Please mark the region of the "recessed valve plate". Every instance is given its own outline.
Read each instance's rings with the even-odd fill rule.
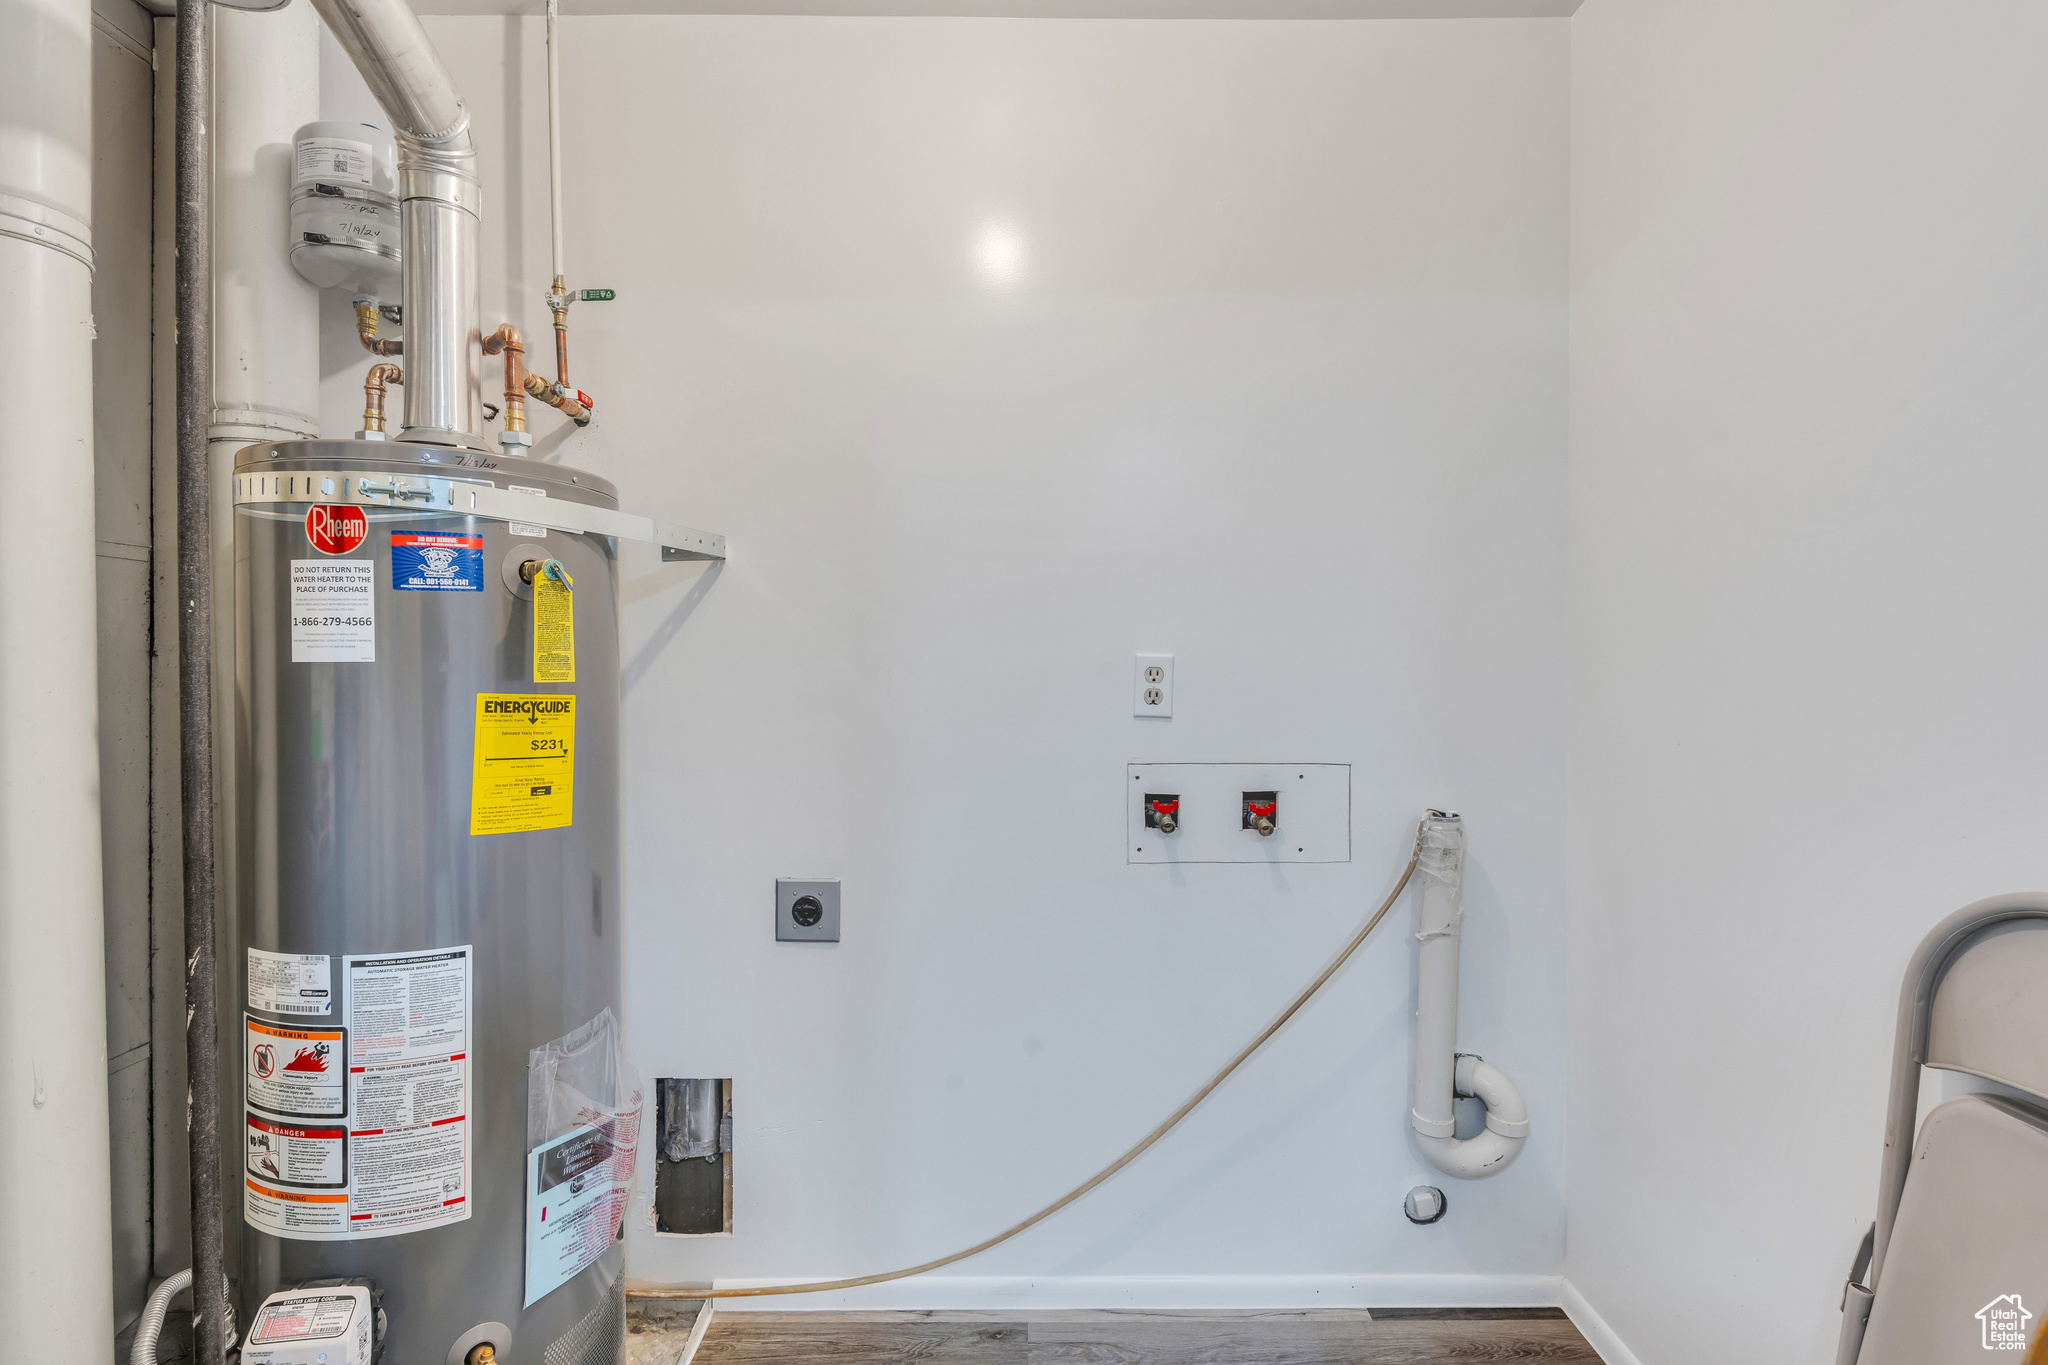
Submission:
[[[1127,815],[1126,856],[1130,863],[1329,863],[1350,861],[1350,764],[1133,763],[1125,774]],[[1162,796],[1171,796],[1174,829],[1162,832],[1158,811]]]

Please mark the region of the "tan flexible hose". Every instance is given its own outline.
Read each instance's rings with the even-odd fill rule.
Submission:
[[[848,1279],[754,1287],[726,1288],[675,1286],[644,1286],[628,1290],[635,1298],[700,1300],[835,1291],[862,1287],[915,1276],[973,1257],[1021,1234],[1094,1190],[1152,1147],[1180,1123],[1309,1002],[1359,948],[1395,904],[1415,872],[1419,856],[1422,825],[1418,824],[1416,845],[1398,881],[1366,923],[1310,984],[1270,1023],[1160,1125],[1104,1169],[1063,1196],[1004,1231],[966,1249],[910,1268]]]

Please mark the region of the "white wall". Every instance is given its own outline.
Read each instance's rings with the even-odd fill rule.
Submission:
[[[1640,1360],[1661,1365],[1832,1361],[1841,1278],[1873,1210],[1895,992],[1911,947],[1944,914],[1982,895],[2040,887],[2048,792],[2037,776],[2048,740],[2039,538],[2048,306],[2047,90],[2038,77],[2048,11],[2020,0],[1843,0],[1591,1],[1573,21],[1571,487],[1572,1012],[1569,1277]]]
[[[574,375],[605,416],[566,456],[619,482],[630,504],[728,533],[733,560],[713,572],[625,552],[629,1030],[646,1074],[736,1078],[736,1233],[730,1240],[658,1237],[635,1215],[630,1271],[652,1281],[861,1274],[944,1253],[1001,1228],[1086,1176],[1163,1117],[1316,971],[1392,880],[1426,804],[1461,806],[1472,824],[1465,1037],[1523,1083],[1537,1127],[1521,1163],[1495,1181],[1452,1189],[1452,1219],[1418,1231],[1398,1206],[1427,1169],[1408,1142],[1410,911],[1184,1131],[1082,1205],[956,1274],[867,1298],[879,1302],[1313,1302],[1543,1298],[1562,1260],[1566,31],[1563,20],[1288,24],[608,17],[564,21],[571,284],[618,288],[619,302],[576,306]],[[1127,867],[1121,851],[1123,765],[1132,758],[1352,762],[1355,861],[1325,868]],[[489,190],[485,310],[544,336],[547,239],[542,27],[535,20],[429,20],[473,107]],[[770,894],[778,874],[845,878],[846,941],[830,949],[773,943]],[[327,432],[353,431],[365,359],[334,309],[328,332]],[[1133,652],[1178,654],[1178,715],[1168,723],[1128,715]],[[976,267],[989,234],[1020,246],[1013,280]],[[330,79],[328,116],[352,112]]]

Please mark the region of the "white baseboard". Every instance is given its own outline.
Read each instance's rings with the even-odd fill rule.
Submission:
[[[1124,1309],[1129,1310],[1295,1310],[1320,1308],[1560,1306],[1560,1278],[1553,1275],[1368,1275],[1348,1276],[1260,1276],[1064,1277],[924,1276],[850,1291],[717,1300],[720,1312],[891,1310],[963,1311]],[[785,1282],[778,1279],[717,1279],[716,1288],[740,1288]],[[1609,1357],[1610,1361],[1636,1365],[1632,1357]]]
[[[1569,1279],[1561,1281],[1560,1303],[1567,1315],[1607,1365],[1642,1365],[1639,1360]]]
[[[701,1304],[682,1352],[675,1365],[692,1365],[713,1319],[718,1300],[705,1300]]]

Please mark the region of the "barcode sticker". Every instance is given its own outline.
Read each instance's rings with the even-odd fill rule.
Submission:
[[[247,1001],[250,1009],[275,1015],[298,1016],[331,1014],[333,1005],[330,960],[326,954],[285,954],[250,948],[247,952]]]
[[[547,529],[544,525],[516,522],[510,522],[508,528],[511,535],[535,539],[546,539]],[[513,485],[507,485],[507,491],[544,498],[548,495],[542,488]]]

